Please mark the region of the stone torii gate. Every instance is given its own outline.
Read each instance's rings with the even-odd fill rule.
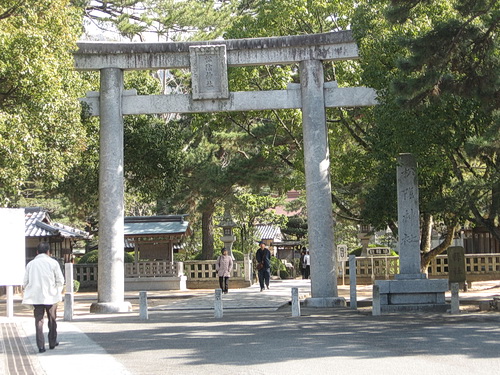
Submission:
[[[114,312],[127,311],[130,307],[124,300],[123,243],[124,211],[123,184],[123,115],[137,114],[184,113],[281,109],[302,109],[307,206],[311,260],[311,297],[306,304],[313,306],[332,306],[345,304],[344,300],[338,297],[331,194],[330,165],[325,107],[340,107],[370,106],[376,104],[374,90],[362,87],[338,88],[336,82],[324,82],[323,61],[358,59],[357,47],[350,31],[339,32],[296,36],[183,43],[113,43],[80,42],[74,56],[76,69],[81,71],[100,70],[100,91],[88,93],[84,101],[89,105],[92,116],[100,116],[99,236],[99,252],[98,300],[91,309],[96,312]],[[289,64],[299,63],[300,84],[290,84],[286,90],[235,92],[229,92],[226,67],[239,66]],[[123,71],[130,70],[176,69],[190,67],[192,75],[192,94],[178,94],[138,96],[134,90],[123,90]]]

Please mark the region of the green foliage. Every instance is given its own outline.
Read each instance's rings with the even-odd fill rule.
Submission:
[[[286,270],[280,270],[280,273],[279,274],[281,279],[286,279],[290,278],[290,276],[288,272],[288,270],[284,269]]]
[[[132,0],[128,1],[116,0],[106,1],[96,0],[84,2],[86,16],[90,18],[89,22],[96,23],[103,29],[109,31],[117,30],[120,35],[136,40],[143,41],[147,38],[155,37],[159,40],[168,41],[190,38],[201,39],[214,39],[220,36],[221,31],[232,22],[232,15],[234,11],[233,1],[203,0],[188,0],[184,1],[166,0]]]
[[[499,119],[498,114],[499,72],[498,45],[498,1],[481,1],[481,12],[476,7],[479,3],[467,1],[445,2],[410,1],[392,2],[382,0],[363,4],[357,8],[353,26],[362,56],[363,81],[367,85],[378,89],[379,105],[373,110],[373,124],[365,138],[371,149],[372,176],[362,195],[363,216],[379,229],[396,219],[395,179],[396,157],[398,153],[411,152],[416,156],[419,165],[420,211],[434,216],[436,222],[448,222],[451,217],[463,223],[468,219],[486,227],[499,239],[500,235],[492,223],[498,221],[500,207],[497,202],[500,175],[498,169]]]
[[[98,263],[98,250],[93,250],[83,255],[78,262],[80,264],[94,264]],[[124,252],[124,262],[127,263],[133,263],[135,260],[133,255],[127,252]]]
[[[298,216],[289,217],[286,227],[281,227],[281,232],[289,236],[293,236],[293,239],[300,240],[306,237],[308,228],[307,224],[307,220],[302,217]]]
[[[75,293],[79,291],[80,287],[80,282],[77,280],[73,280],[73,292]]]
[[[93,250],[89,252],[88,252],[79,259],[78,263],[81,264],[94,264],[98,263],[98,250]]]
[[[64,179],[75,162],[75,158],[85,147],[84,131],[80,119],[80,106],[77,99],[81,94],[82,84],[77,73],[72,69],[73,63],[71,52],[76,47],[76,41],[81,29],[80,10],[71,6],[68,0],[30,0],[21,2],[6,0],[0,6],[0,111],[0,205],[12,205],[21,194],[32,194],[33,187],[49,190],[55,187]]]
[[[272,256],[271,257],[271,274],[273,275],[277,275],[281,274],[281,272],[285,271],[286,273],[286,267],[281,260],[276,257]]]
[[[244,259],[244,254],[241,252],[237,250],[234,250],[233,248],[232,253],[236,261],[243,261]]]

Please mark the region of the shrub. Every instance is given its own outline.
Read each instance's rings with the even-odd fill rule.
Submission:
[[[98,250],[93,250],[83,255],[78,262],[80,264],[93,264],[98,263]],[[127,263],[133,263],[134,261],[134,257],[132,254],[125,252],[124,255],[124,262]]]
[[[78,291],[80,287],[80,282],[77,280],[73,280],[73,291],[74,293],[78,292]]]
[[[273,275],[277,275],[282,271],[286,271],[286,267],[281,260],[276,257],[272,256],[271,257],[271,274]]]
[[[243,261],[244,259],[244,254],[240,251],[236,250],[232,250],[232,253],[236,261]]]

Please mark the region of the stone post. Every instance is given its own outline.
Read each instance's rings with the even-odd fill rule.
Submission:
[[[101,70],[100,105],[100,155],[99,178],[99,238],[98,277],[98,303],[91,304],[91,312],[102,313],[127,312],[131,310],[131,304],[124,301],[124,167],[122,102],[123,84],[123,70],[115,68],[106,68]]]
[[[13,318],[14,316],[14,297],[13,286],[11,285],[7,285],[6,288],[6,298],[7,296],[6,303],[6,317],[9,318]]]
[[[460,313],[459,300],[459,283],[451,283],[451,314],[458,314]]]
[[[372,314],[373,316],[377,316],[381,315],[381,304],[380,289],[379,285],[374,284],[373,286],[372,305]]]
[[[356,260],[356,256],[352,254],[350,255],[349,256],[349,269],[350,291],[350,308],[353,309],[357,309],[357,280],[356,275],[357,271]]]
[[[223,316],[223,310],[222,293],[222,289],[218,288],[219,289],[215,289],[214,302],[214,317],[217,318],[222,318]]]
[[[412,154],[400,154],[398,158],[397,175],[397,197],[399,236],[400,266],[400,274],[394,276],[399,279],[409,279],[426,278],[425,274],[421,273],[420,268],[420,231],[419,198],[416,160]]]
[[[306,196],[308,220],[308,233],[311,264],[311,297],[305,302],[311,306],[332,306],[339,303],[337,286],[336,267],[334,242],[330,173],[330,164],[325,110],[323,69],[322,62],[318,60],[306,60],[300,62],[300,70],[305,169],[306,183]]]
[[[141,320],[149,320],[148,311],[147,292],[145,291],[140,291],[139,294],[139,298],[140,312],[139,316]]]
[[[300,305],[299,297],[298,288],[295,287],[291,289],[291,294],[292,298],[291,303],[292,301],[292,317],[296,317],[301,316]]]
[[[74,312],[74,290],[73,263],[65,263],[65,275],[66,291],[64,301],[64,321],[72,321]]]

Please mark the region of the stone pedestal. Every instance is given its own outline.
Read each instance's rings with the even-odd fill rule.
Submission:
[[[346,303],[345,298],[341,297],[327,297],[317,298],[311,297],[313,298],[308,298],[304,300],[304,305],[308,307],[322,308],[325,307],[345,307]]]
[[[132,307],[130,302],[116,302],[112,303],[104,302],[99,302],[97,303],[92,303],[90,309],[90,313],[104,314],[109,313],[115,313],[132,312]]]
[[[445,293],[448,289],[448,279],[407,279],[405,280],[377,280],[375,284],[379,287],[380,297],[380,311],[383,313],[398,312],[427,311],[446,312],[450,307],[445,301]]]

